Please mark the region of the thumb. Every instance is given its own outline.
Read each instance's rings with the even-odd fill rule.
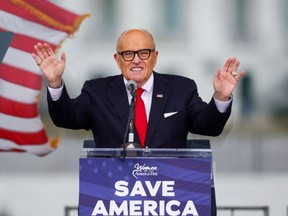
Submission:
[[[61,55],[61,61],[65,62],[64,63],[65,65],[66,61],[66,57],[65,52],[62,52]]]
[[[214,76],[214,80],[217,79],[221,78],[220,77],[220,74],[221,72],[219,68],[216,70],[216,72]]]

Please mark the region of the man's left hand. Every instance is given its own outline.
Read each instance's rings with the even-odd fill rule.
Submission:
[[[214,92],[214,97],[219,100],[224,101],[229,100],[230,97],[233,91],[240,79],[244,76],[244,72],[243,70],[238,73],[237,72],[240,62],[236,57],[228,58],[221,71],[220,68],[219,70],[218,68],[215,74],[213,82],[215,93]]]

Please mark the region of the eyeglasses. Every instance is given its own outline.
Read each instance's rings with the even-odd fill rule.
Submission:
[[[122,56],[122,58],[126,61],[132,61],[135,57],[136,52],[138,56],[141,60],[147,60],[150,56],[152,54],[150,53],[155,51],[155,49],[140,49],[142,50],[134,51],[129,51],[131,50],[119,52],[117,51],[118,54]]]

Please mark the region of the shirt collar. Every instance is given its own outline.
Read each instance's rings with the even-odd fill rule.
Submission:
[[[145,91],[150,92],[152,91],[152,89],[154,81],[154,75],[153,72],[147,81],[142,87]]]
[[[154,75],[153,72],[147,81],[142,87],[142,89],[143,89],[148,92],[151,92],[153,87],[154,79]],[[128,81],[124,76],[123,76],[125,87]]]

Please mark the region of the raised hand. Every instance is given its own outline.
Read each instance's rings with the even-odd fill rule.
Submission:
[[[231,57],[233,58],[229,58],[223,66],[222,70],[218,69],[217,70],[215,74],[213,82],[214,88],[215,91],[214,96],[216,99],[224,101],[229,99],[233,91],[240,79],[244,76],[244,72],[243,70],[238,73],[237,72],[240,62],[236,57]]]
[[[53,88],[56,88],[60,86],[62,81],[62,76],[64,72],[66,60],[66,57],[64,52],[62,52],[60,61],[59,58],[58,60],[55,54],[51,48],[48,43],[41,44],[43,43],[37,43],[34,47],[35,53],[32,53],[32,57],[33,57],[36,63],[41,69],[42,72],[46,78],[48,82],[48,85]]]

